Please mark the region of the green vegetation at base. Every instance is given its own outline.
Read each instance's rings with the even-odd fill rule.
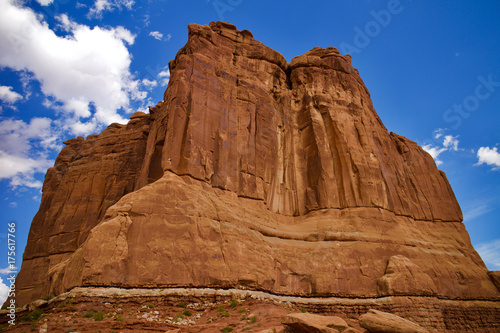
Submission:
[[[39,310],[35,310],[28,315],[21,317],[19,321],[22,322],[33,322],[37,321],[41,317],[43,313]]]
[[[97,312],[96,311],[93,315],[94,322],[95,321],[100,321],[104,319],[104,313],[101,311]]]

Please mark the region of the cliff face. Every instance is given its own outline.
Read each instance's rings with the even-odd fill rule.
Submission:
[[[396,295],[436,297],[450,299],[497,299],[500,295],[482,261],[473,248],[463,224],[461,211],[444,173],[438,170],[432,158],[412,141],[387,131],[373,108],[368,91],[347,56],[341,56],[335,48],[315,48],[288,63],[282,55],[255,40],[249,31],[238,31],[230,24],[219,22],[209,26],[189,25],[189,41],[170,63],[171,79],[163,100],[147,114],[136,113],[127,125],[112,125],[97,136],[70,140],[46,176],[41,207],[33,222],[17,283],[20,288],[17,302],[23,304],[50,294],[59,294],[76,286],[247,288],[288,295],[366,298]]]

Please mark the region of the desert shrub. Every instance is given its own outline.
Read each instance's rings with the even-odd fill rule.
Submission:
[[[94,322],[95,321],[102,321],[104,318],[104,313],[101,311],[97,312],[96,311],[93,315]]]
[[[27,315],[20,318],[20,322],[34,322],[38,320],[42,316],[42,312],[40,310],[36,310]]]
[[[86,311],[83,316],[85,317],[83,318],[93,318],[95,311],[89,310],[90,311]]]

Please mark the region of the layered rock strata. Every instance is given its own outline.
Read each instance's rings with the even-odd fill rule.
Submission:
[[[184,287],[237,288],[260,290],[278,294],[322,297],[375,298],[385,296],[417,296],[440,299],[498,300],[500,295],[481,259],[473,248],[462,221],[462,213],[444,173],[438,170],[432,158],[414,142],[386,130],[374,109],[368,91],[347,56],[343,56],[334,48],[315,48],[288,63],[282,55],[255,40],[250,32],[238,30],[230,24],[219,22],[206,26],[190,24],[188,42],[170,63],[171,78],[162,102],[145,114],[135,114],[127,125],[112,125],[99,135],[70,140],[46,176],[41,207],[33,222],[21,271],[17,281],[20,291],[18,301],[23,304],[50,294],[59,294],[78,286],[103,286],[155,288]]]

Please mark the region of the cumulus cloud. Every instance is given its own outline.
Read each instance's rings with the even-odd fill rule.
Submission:
[[[497,147],[490,148],[488,147],[480,147],[477,153],[478,163],[477,161],[476,165],[488,164],[487,165],[493,166],[493,170],[499,170],[500,168],[500,154],[498,151]]]
[[[0,100],[1,100],[9,104],[12,104],[23,98],[20,94],[12,90],[13,88],[10,86],[0,86]]]
[[[475,247],[477,251],[483,260],[490,270],[500,270],[500,238],[492,241],[479,244]]]
[[[10,288],[4,283],[2,278],[0,278],[0,303],[2,303],[2,304],[7,300],[10,289]]]
[[[17,1],[7,0],[0,3],[0,65],[20,71],[32,73],[33,77],[40,82],[42,92],[53,99],[52,106],[68,118],[68,122],[76,125],[72,126],[73,134],[88,134],[101,125],[107,125],[113,122],[125,123],[126,119],[120,115],[119,110],[130,112],[129,103],[142,94],[138,89],[138,84],[129,71],[131,60],[126,44],[133,44],[135,36],[124,27],[104,28],[97,26],[93,28],[73,22],[67,15],[63,14],[56,17],[60,27],[68,31],[68,35],[64,37],[57,36],[31,9],[19,6]],[[120,5],[131,6],[134,1],[112,1],[110,6]]]
[[[120,9],[125,8],[131,10],[135,2],[134,0],[96,0],[93,5],[90,9],[88,14],[88,18],[102,18],[102,15],[106,12],[111,12],[117,9],[122,10]]]
[[[156,39],[161,41],[163,37],[163,34],[161,32],[157,31],[151,31],[149,34],[149,36],[151,36]]]

